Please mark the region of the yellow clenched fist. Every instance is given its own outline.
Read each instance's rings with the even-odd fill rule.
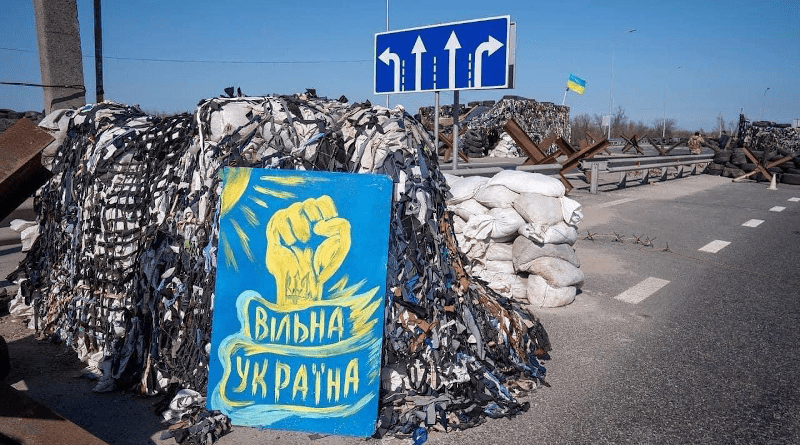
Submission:
[[[291,305],[303,300],[317,301],[322,298],[323,284],[334,275],[343,262],[349,251],[351,244],[351,227],[349,221],[339,217],[334,203],[330,196],[324,195],[318,198],[311,198],[293,204],[274,213],[267,226],[266,233],[267,240],[266,265],[275,278],[277,287],[277,305]],[[325,238],[314,251],[309,244],[312,234]]]

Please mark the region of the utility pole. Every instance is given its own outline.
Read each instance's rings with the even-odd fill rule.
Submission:
[[[101,7],[101,0],[94,0],[94,28],[95,50],[95,64],[96,86],[96,98],[95,102],[99,103],[104,101],[103,74],[102,41],[102,30]]]
[[[54,85],[58,87],[43,87],[44,112],[48,115],[53,109],[76,108],[85,105],[85,91],[77,7],[76,0],[33,0],[41,75],[41,83],[45,85]]]

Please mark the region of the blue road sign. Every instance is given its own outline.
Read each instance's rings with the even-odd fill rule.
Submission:
[[[510,16],[503,16],[379,33],[375,35],[375,58],[374,93],[378,94],[446,90],[510,88],[509,67],[514,62],[510,59],[512,40]]]

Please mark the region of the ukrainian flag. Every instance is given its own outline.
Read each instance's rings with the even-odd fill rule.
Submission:
[[[570,74],[567,84],[567,88],[579,94],[583,94],[585,90],[586,82],[582,79],[574,74]]]

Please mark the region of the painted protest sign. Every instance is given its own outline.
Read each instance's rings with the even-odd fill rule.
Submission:
[[[376,175],[238,168],[224,169],[219,218],[220,226],[207,407],[228,414],[233,424],[369,437],[374,432],[379,388],[389,222],[392,182],[388,177]]]

